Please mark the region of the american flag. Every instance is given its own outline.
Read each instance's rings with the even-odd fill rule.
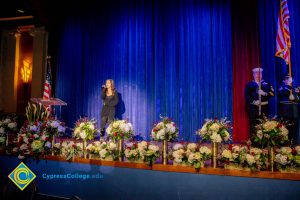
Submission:
[[[278,16],[278,27],[276,41],[276,51],[275,56],[279,57],[285,60],[285,61],[287,65],[290,64],[290,50],[291,44],[289,26],[289,19],[290,17],[288,7],[287,0],[280,0],[280,8]]]
[[[46,77],[44,85],[43,99],[50,99],[51,95],[51,75],[50,62],[48,59],[47,64],[47,70]]]

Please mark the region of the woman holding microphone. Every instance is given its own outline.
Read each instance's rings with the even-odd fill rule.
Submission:
[[[103,104],[101,114],[101,130],[100,137],[103,137],[105,133],[105,129],[106,125],[111,123],[114,119],[116,111],[116,107],[118,103],[119,99],[117,91],[116,92],[114,81],[111,79],[107,79],[105,85],[102,85],[101,92],[101,99],[103,100]]]

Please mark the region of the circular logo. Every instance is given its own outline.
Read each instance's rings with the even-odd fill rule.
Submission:
[[[21,184],[23,185],[28,183],[30,180],[29,173],[31,173],[27,170],[29,169],[23,168],[19,168],[15,170],[14,175],[14,181],[15,179],[16,183]]]

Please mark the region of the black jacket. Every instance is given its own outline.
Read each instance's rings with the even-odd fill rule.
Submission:
[[[119,99],[117,91],[116,90],[112,96],[107,96],[106,94],[106,90],[104,87],[101,91],[101,98],[103,101],[103,105],[101,113],[101,117],[108,117],[113,118],[115,117],[116,107],[118,103]]]

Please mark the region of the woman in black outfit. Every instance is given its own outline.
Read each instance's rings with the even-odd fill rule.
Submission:
[[[117,105],[119,100],[117,91],[116,91],[114,83],[115,82],[111,79],[107,79],[105,85],[102,85],[101,96],[102,101],[103,99],[103,105],[101,113],[101,135],[99,136],[104,136],[106,123],[107,124],[110,124],[114,119]]]

